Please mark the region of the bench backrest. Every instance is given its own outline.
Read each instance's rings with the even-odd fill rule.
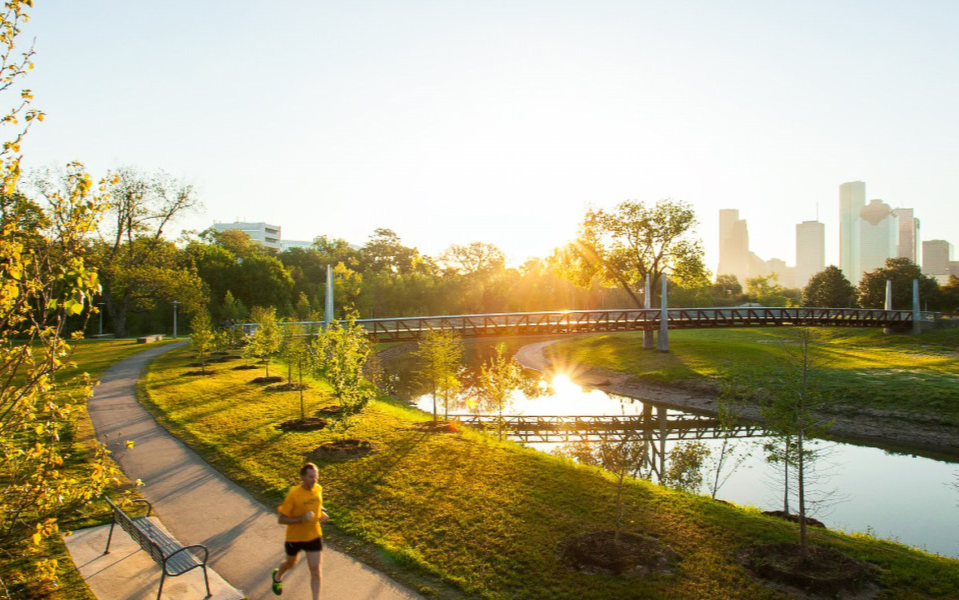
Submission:
[[[141,548],[149,554],[153,560],[162,565],[165,558],[159,546],[152,540],[137,526],[136,522],[123,512],[121,508],[108,498],[105,498],[113,510],[114,518],[115,523],[120,525]]]

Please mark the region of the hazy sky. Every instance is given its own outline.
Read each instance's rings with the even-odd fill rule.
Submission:
[[[608,207],[627,199],[652,202],[665,197],[689,201],[698,212],[711,270],[717,265],[718,209],[738,207],[750,224],[751,248],[764,258],[795,259],[795,223],[817,216],[826,224],[828,263],[838,261],[838,185],[844,181],[865,180],[868,197],[917,210],[924,239],[959,240],[959,2],[787,2],[491,1],[318,2],[37,0],[28,34],[36,36],[36,67],[28,81],[48,119],[32,131],[24,148],[28,167],[82,160],[96,175],[117,164],[164,170],[196,184],[206,209],[182,222],[185,228],[205,229],[215,221],[266,221],[281,226],[284,239],[308,239],[324,233],[362,245],[376,226],[394,229],[407,244],[433,255],[451,244],[480,240],[499,245],[513,262],[542,255],[571,238],[587,206]]]

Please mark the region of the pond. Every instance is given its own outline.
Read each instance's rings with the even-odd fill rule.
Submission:
[[[815,482],[806,489],[818,506],[812,515],[834,530],[868,533],[946,556],[959,557],[959,464],[918,456],[887,451],[880,448],[833,441],[816,441],[822,457],[815,462]],[[551,394],[535,398],[515,394],[508,414],[534,416],[638,416],[645,411],[670,420],[692,418],[692,414],[667,408],[638,399],[612,395],[593,389],[581,388],[562,374],[553,378]],[[760,432],[752,432],[749,436],[729,440],[735,453],[745,457],[718,491],[717,498],[766,510],[783,510],[783,472],[765,460],[762,444],[768,439]],[[417,386],[411,373],[415,367],[408,355],[399,354],[383,361],[385,370],[393,376],[395,392],[429,414],[432,410],[432,398]],[[686,440],[664,439],[653,432],[654,444],[665,452],[652,463],[666,465],[670,450],[694,438],[691,433]],[[554,452],[565,443],[552,438],[547,443],[516,439],[544,452]],[[468,350],[468,362],[479,363],[489,348],[473,347]],[[701,439],[715,459],[723,442],[719,439]],[[469,411],[460,408],[457,413],[484,413],[475,408]],[[654,468],[648,475],[655,482],[658,478]],[[796,500],[792,498],[789,505],[795,512]],[[705,484],[699,493],[708,493]]]

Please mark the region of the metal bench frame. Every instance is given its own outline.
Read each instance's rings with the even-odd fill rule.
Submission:
[[[151,522],[146,520],[152,513],[152,505],[145,500],[132,499],[130,503],[141,503],[147,505],[147,514],[134,520],[112,501],[104,496],[112,509],[113,517],[104,554],[108,554],[114,528],[118,523],[162,569],[162,573],[157,598],[160,600],[166,576],[178,576],[202,566],[208,598],[211,594],[207,571],[208,549],[202,545],[183,546],[157,529]],[[179,565],[174,571],[169,568],[171,563]],[[196,550],[202,550],[202,561],[197,554]],[[151,527],[145,527],[142,523],[150,523]]]

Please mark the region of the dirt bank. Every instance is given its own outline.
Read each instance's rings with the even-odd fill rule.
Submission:
[[[932,457],[959,460],[959,428],[944,426],[929,419],[882,410],[856,410],[846,407],[840,407],[826,416],[835,420],[829,432],[832,437],[852,441],[860,441],[897,451],[927,455]],[[692,412],[715,415],[717,411],[715,392],[704,389],[699,390],[665,386],[646,383],[631,375],[599,368],[580,367],[571,377],[577,384],[591,387],[614,394],[627,396]],[[553,370],[545,348],[556,341],[552,340],[525,345],[515,355],[517,360],[526,367],[546,372]],[[744,417],[759,420],[758,410],[752,409]]]

